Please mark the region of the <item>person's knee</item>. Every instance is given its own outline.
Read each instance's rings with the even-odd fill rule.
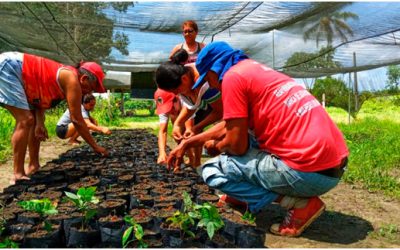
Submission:
[[[22,129],[29,129],[33,127],[35,123],[35,120],[33,115],[32,114],[28,114],[19,120],[17,126],[18,126]]]

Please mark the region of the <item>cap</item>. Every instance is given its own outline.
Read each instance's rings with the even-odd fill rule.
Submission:
[[[172,93],[158,88],[154,94],[154,99],[156,102],[156,112],[158,115],[167,113],[171,110],[173,106],[173,102],[175,97],[175,94]]]
[[[95,90],[95,92],[99,93],[103,93],[107,91],[106,90],[103,84],[103,81],[105,77],[105,75],[100,65],[94,62],[85,62],[80,65],[80,68],[82,68],[90,72],[97,77],[97,87]]]
[[[224,75],[229,69],[231,67],[240,61],[248,58],[242,50],[236,50],[231,47],[225,42],[217,41],[218,42],[213,42],[204,47],[200,52],[196,61],[196,67],[198,71],[200,76],[195,83],[192,88],[193,89],[197,88],[201,84],[202,84],[207,73],[211,70],[217,73],[219,80],[221,81]]]

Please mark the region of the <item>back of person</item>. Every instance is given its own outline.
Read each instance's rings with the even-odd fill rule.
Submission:
[[[224,106],[224,119],[249,117],[249,128],[253,130],[258,141],[260,148],[279,157],[292,168],[306,172],[311,172],[325,169],[334,166],[339,165],[341,161],[348,153],[342,134],[324,109],[315,98],[302,86],[289,77],[271,69],[251,59],[246,59],[231,67],[224,77],[222,84],[222,95]]]
[[[29,103],[37,107],[48,109],[58,104],[62,100],[66,98],[58,82],[58,74],[60,69],[65,67],[73,71],[77,71],[73,67],[67,66],[49,59],[29,54],[24,54],[23,61],[22,75],[25,85],[25,91]]]

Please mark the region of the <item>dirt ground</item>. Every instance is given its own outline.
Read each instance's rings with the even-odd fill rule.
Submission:
[[[272,223],[278,223],[284,218],[284,211],[275,205],[272,205],[258,216],[256,221],[258,226],[266,231],[266,235],[265,246],[271,248],[400,248],[400,200],[391,199],[386,197],[379,193],[372,193],[355,185],[340,183],[336,188],[322,197],[327,206],[327,210],[305,231],[301,237],[293,238],[281,237],[270,234],[267,230]],[[73,147],[56,138],[53,138],[43,143],[41,150],[41,164],[53,159],[58,158],[58,155]],[[9,181],[12,171],[12,162],[10,159],[7,163],[0,164],[0,190],[9,185]]]

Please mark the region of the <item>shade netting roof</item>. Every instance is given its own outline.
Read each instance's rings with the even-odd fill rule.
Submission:
[[[181,32],[181,23],[189,18],[198,22],[199,32],[197,40],[207,43],[217,40],[224,40],[236,48],[243,49],[250,57],[297,78],[307,78],[372,69],[393,64],[400,64],[400,3],[391,2],[239,2],[138,2],[20,2],[0,3],[0,51],[15,50],[45,56],[71,65],[82,60],[94,60],[102,63],[105,68],[111,70],[137,72],[154,70],[160,62],[166,61],[172,48],[183,40]]]

